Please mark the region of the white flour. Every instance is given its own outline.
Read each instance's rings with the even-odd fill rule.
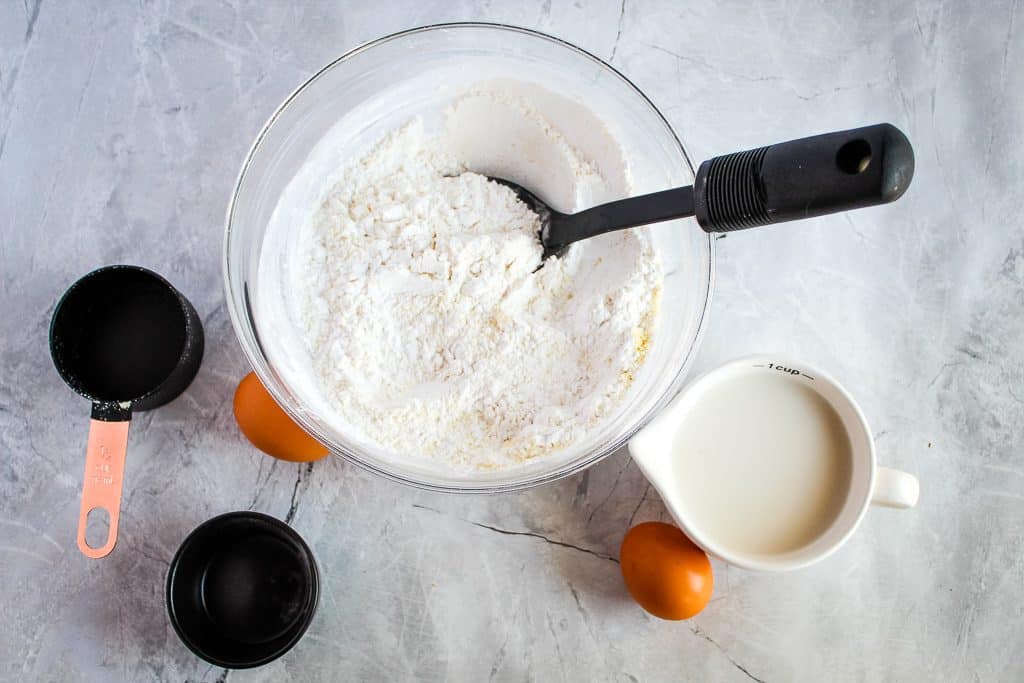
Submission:
[[[344,169],[313,219],[305,246],[298,315],[319,382],[340,420],[356,436],[397,454],[477,468],[499,468],[539,456],[572,443],[616,410],[644,358],[653,330],[662,275],[644,231],[615,232],[573,247],[564,259],[551,259],[536,273],[541,256],[537,217],[507,188],[467,170],[467,163],[487,173],[473,153],[472,119],[478,122],[476,140],[497,137],[493,112],[485,127],[475,109],[499,108],[509,119],[538,132],[533,156],[528,147],[506,151],[543,166],[546,147],[555,145],[566,170],[551,173],[550,183],[560,183],[562,209],[603,191],[603,177],[528,105],[505,97],[478,95],[456,105],[447,115],[463,133],[429,136],[417,120],[388,136],[361,160]]]

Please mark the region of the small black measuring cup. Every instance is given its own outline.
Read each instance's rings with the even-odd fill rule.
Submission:
[[[200,320],[192,304],[159,274],[137,266],[115,265],[97,269],[75,282],[58,302],[51,322],[49,338],[51,354],[58,373],[74,391],[93,401],[77,541],[80,552],[91,558],[102,558],[111,552],[116,541],[128,433],[132,412],[149,410],[170,402],[185,390],[198,372],[204,350],[204,337]],[[106,510],[109,520],[107,539],[101,547],[91,547],[86,541],[87,518],[94,509]]]
[[[267,515],[250,511],[241,511],[220,515],[201,524],[184,541],[170,564],[166,587],[167,608],[171,623],[184,644],[198,656],[217,666],[238,669],[260,666],[280,657],[299,641],[312,621],[319,599],[319,572],[312,552],[299,534],[285,523]]]

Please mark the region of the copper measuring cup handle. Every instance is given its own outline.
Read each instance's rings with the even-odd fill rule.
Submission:
[[[116,542],[131,413],[129,403],[114,404],[95,404],[89,430],[83,486],[77,537],[77,544],[81,552],[88,557],[98,559],[107,556],[113,549]],[[96,509],[106,510],[109,521],[106,539],[101,547],[90,547],[86,541],[86,531],[89,514]]]

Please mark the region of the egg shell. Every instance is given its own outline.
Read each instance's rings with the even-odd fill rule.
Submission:
[[[233,406],[235,418],[244,436],[261,451],[278,459],[295,462],[308,462],[320,459],[328,454],[327,448],[313,438],[291,419],[275,401],[254,373],[249,373],[239,384],[234,396]]]
[[[713,572],[708,556],[675,526],[659,522],[645,522],[629,530],[623,540],[620,550],[621,569],[627,589],[636,602],[653,615],[666,620],[679,620],[691,618],[700,612],[710,600],[713,590]]]

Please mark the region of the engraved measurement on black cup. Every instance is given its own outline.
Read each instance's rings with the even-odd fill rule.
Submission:
[[[762,368],[766,367],[773,370],[789,374],[795,376],[803,376],[813,381],[815,378],[796,369],[773,363],[768,363],[767,365],[763,364],[756,364],[752,367],[757,367]]]

